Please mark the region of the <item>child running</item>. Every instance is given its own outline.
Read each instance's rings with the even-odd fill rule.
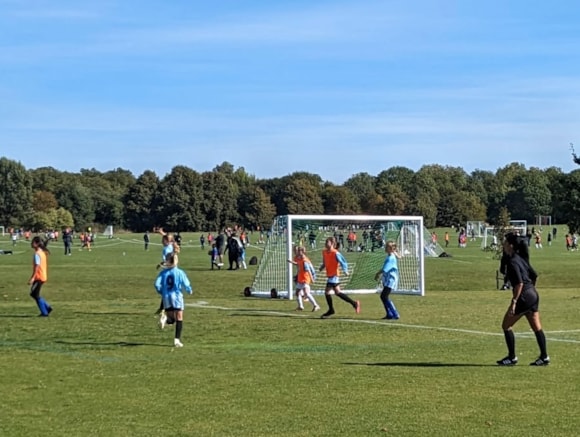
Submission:
[[[48,272],[47,255],[51,253],[47,248],[44,241],[39,236],[35,236],[31,242],[31,246],[35,251],[33,259],[33,271],[28,283],[31,287],[30,292],[30,296],[35,300],[40,312],[39,316],[46,317],[52,312],[52,307],[40,296],[41,288],[48,278]]]
[[[180,252],[180,248],[176,241],[174,240],[173,236],[165,232],[162,227],[157,230],[162,236],[162,243],[163,247],[162,254],[162,261],[155,267],[158,269],[162,267],[166,267],[169,255],[173,254],[177,254]],[[161,300],[160,305],[158,309],[155,314],[160,316],[158,324],[159,322],[160,327],[164,327],[167,321],[167,316],[164,310],[163,304],[163,300]]]
[[[342,269],[345,275],[348,276],[348,265],[343,255],[336,249],[337,245],[335,237],[328,237],[325,242],[325,248],[322,252],[323,260],[319,271],[326,270],[327,282],[325,289],[325,296],[328,306],[328,311],[321,316],[321,318],[328,318],[335,314],[331,292],[341,299],[353,306],[358,315],[361,307],[359,300],[355,301],[341,291],[340,284],[340,269]]]
[[[181,337],[183,322],[183,313],[184,307],[183,290],[192,295],[192,289],[190,281],[185,272],[178,267],[178,257],[176,253],[173,253],[168,256],[164,266],[165,268],[159,273],[154,285],[156,290],[162,297],[162,302],[165,309],[167,323],[171,324],[175,323],[175,328],[174,347],[184,347],[181,341]],[[161,327],[164,327],[165,322]]]
[[[377,281],[382,278],[382,282],[383,288],[380,297],[386,311],[386,315],[383,319],[399,319],[399,314],[394,304],[389,297],[392,291],[396,290],[399,278],[398,261],[399,256],[396,250],[396,243],[392,241],[388,241],[385,246],[385,251],[387,255],[382,268],[376,273],[375,278]]]
[[[305,297],[311,303],[313,307],[312,311],[314,312],[320,310],[320,307],[312,295],[310,289],[310,285],[316,278],[316,272],[310,260],[306,255],[305,247],[301,246],[297,246],[295,250],[296,255],[293,260],[288,260],[289,263],[296,265],[298,270],[296,278],[296,297],[298,305],[296,309],[298,311],[303,311],[304,309],[303,298]]]

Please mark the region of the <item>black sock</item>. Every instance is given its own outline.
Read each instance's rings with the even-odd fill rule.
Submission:
[[[328,294],[324,296],[326,297],[326,299],[329,309],[329,311],[334,311],[332,296],[333,295]]]
[[[508,350],[508,354],[510,359],[512,359],[516,357],[515,350],[515,338],[514,334],[512,330],[504,330],[504,334],[506,343]]]
[[[340,293],[336,293],[336,296],[343,300],[343,301],[347,302],[353,306],[353,307],[356,306],[356,302],[352,300],[349,296],[341,292]]]
[[[182,326],[183,322],[178,320],[177,322],[176,320],[175,337],[176,339],[180,339],[181,338]]]
[[[163,300],[162,299],[159,307],[159,311],[162,311],[164,308],[163,304]]]
[[[535,334],[540,351],[540,356],[541,358],[545,358],[549,355],[547,355],[546,340],[545,335],[543,330],[538,330],[540,331],[535,332]]]

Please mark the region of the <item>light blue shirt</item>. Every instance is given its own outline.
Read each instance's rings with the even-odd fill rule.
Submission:
[[[392,253],[386,257],[383,265],[382,272],[382,279],[383,287],[387,287],[393,290],[395,290],[397,287],[399,279],[399,275],[397,257]]]

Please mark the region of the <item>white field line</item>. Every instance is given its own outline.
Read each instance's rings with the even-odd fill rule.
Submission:
[[[488,336],[499,336],[503,337],[503,333],[482,331],[456,328],[430,326],[424,325],[407,324],[396,322],[392,322],[372,320],[354,319],[340,319],[339,317],[338,321],[350,323],[357,323],[414,329],[430,330],[470,334]],[[303,318],[308,317],[308,313],[301,313],[297,314],[275,311],[268,311],[246,308],[230,308],[226,307],[209,305],[204,302],[202,303],[195,303],[185,304],[189,307],[213,309],[228,311],[240,311],[264,314]],[[580,344],[580,340],[564,339],[553,338],[551,337],[547,339],[552,341],[576,344]],[[528,338],[532,333],[516,333],[516,337]],[[580,330],[572,330],[570,331],[563,331],[545,332],[549,334],[554,333],[580,332]]]

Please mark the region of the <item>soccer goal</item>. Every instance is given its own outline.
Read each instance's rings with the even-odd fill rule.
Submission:
[[[104,236],[110,239],[113,238],[114,234],[113,226],[112,225],[108,225],[103,233],[103,237]]]
[[[539,215],[537,216],[536,217],[536,222],[535,224],[539,226],[552,226],[552,218],[551,216]]]
[[[3,236],[5,236],[5,228],[4,226],[0,226],[0,234]]]
[[[329,237],[335,237],[340,246],[340,250],[348,262],[348,275],[341,274],[341,287],[347,294],[364,293],[377,293],[381,287],[374,279],[375,275],[381,268],[385,259],[385,243],[391,240],[397,242],[397,249],[401,257],[398,261],[400,279],[398,289],[393,293],[418,295],[423,296],[425,292],[424,279],[425,235],[422,217],[408,216],[370,216],[364,215],[342,216],[320,215],[288,215],[276,217],[270,230],[251,290],[251,295],[269,297],[273,295],[284,298],[293,299],[295,285],[293,281],[294,275],[293,266],[286,260],[294,258],[294,247],[298,245],[306,247],[306,254],[313,264],[318,273],[315,282],[311,286],[312,293],[323,294],[326,283],[325,272],[318,272],[321,263],[325,240]]]
[[[467,237],[470,238],[482,238],[484,235],[485,230],[486,226],[485,222],[481,221],[467,221],[466,225],[466,229]]]

